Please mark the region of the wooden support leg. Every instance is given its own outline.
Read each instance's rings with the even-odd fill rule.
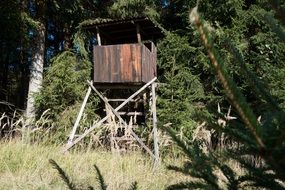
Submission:
[[[107,123],[109,124],[110,130],[110,142],[111,150],[113,153],[116,148],[115,145],[116,144],[115,141],[114,135],[115,137],[114,129],[116,128],[116,124],[115,120],[114,115],[111,110],[107,104],[105,104],[105,107],[106,115],[110,115],[112,116],[107,119]]]
[[[154,83],[152,83],[152,105],[151,110],[153,118],[152,117],[153,130],[154,146],[155,163],[155,167],[158,166],[159,162],[159,153],[158,138],[157,123],[156,106],[156,96],[155,92],[156,84]]]
[[[66,144],[68,145],[64,148],[63,152],[65,152],[67,151],[76,144],[89,134],[89,133],[99,126],[103,124],[111,115],[108,114],[108,115],[104,117],[104,118],[99,121],[94,125],[84,132],[85,133],[81,135],[73,141],[70,142],[72,143]],[[156,77],[142,87],[137,91],[133,94],[116,108],[115,110],[116,112],[118,111],[124,106],[131,100],[145,89],[154,82],[157,78]],[[88,80],[89,86],[91,83],[93,87],[93,85],[92,82],[89,82]],[[133,136],[135,137],[136,135],[134,134]],[[152,154],[152,155],[154,154],[150,151]]]
[[[77,117],[76,122],[75,122],[71,133],[67,144],[70,145],[68,144],[72,144],[76,131],[82,116],[84,110],[89,97],[92,89],[91,88],[90,86],[87,91],[86,95],[83,102],[81,106],[81,108]]]
[[[122,118],[118,113],[117,110],[114,109],[109,103],[106,98],[104,98],[98,90],[94,87],[92,83],[89,82],[89,84],[91,87],[97,94],[105,103],[105,104],[109,106],[109,107],[112,111],[115,116],[117,116],[117,117],[120,121],[120,122],[126,126],[128,126],[128,125]],[[131,134],[145,150],[155,159],[155,155],[152,152],[143,142],[133,131],[134,130],[130,130]],[[127,101],[126,103],[132,99],[132,98],[129,97],[126,101]],[[135,94],[140,94],[138,93],[137,93],[138,91]],[[155,81],[154,79],[153,83]]]

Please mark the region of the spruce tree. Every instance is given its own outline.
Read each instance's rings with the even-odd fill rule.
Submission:
[[[253,106],[252,100],[242,94],[242,91],[237,84],[243,84],[235,82],[224,57],[222,53],[216,49],[215,43],[212,33],[207,26],[195,7],[191,12],[190,19],[193,24],[199,33],[201,41],[208,53],[211,65],[224,90],[224,92],[228,100],[234,107],[239,117],[237,121],[228,123],[228,125],[223,128],[210,121],[211,125],[239,144],[239,146],[226,148],[221,151],[210,150],[206,153],[202,151],[197,143],[190,144],[186,145],[181,139],[179,139],[171,129],[166,129],[190,159],[188,160],[182,168],[174,167],[169,168],[192,176],[201,180],[185,182],[169,186],[169,189],[196,188],[211,189],[236,189],[250,187],[272,189],[285,189],[284,184],[285,179],[284,172],[284,139],[283,135],[285,130],[284,109],[282,106],[282,97],[276,97],[266,86],[271,86],[270,80],[261,81],[259,77],[259,73],[253,73],[246,63],[250,61],[239,52],[242,52],[229,41],[226,42],[228,52],[232,55],[232,60],[235,60],[240,66],[239,71],[248,82],[247,84],[255,93],[255,100],[263,103],[259,107],[267,109],[257,110]],[[244,171],[240,173],[236,173],[231,163],[234,159]],[[270,18],[276,21],[272,12],[266,12],[259,7],[259,11],[264,12],[263,16],[269,14]],[[262,114],[262,119],[258,122],[256,113]],[[261,159],[260,163],[256,165],[255,159]],[[278,60],[278,65],[282,65],[284,61]],[[260,35],[261,31],[259,31],[254,35]],[[252,57],[257,57],[252,51]],[[221,180],[221,174],[226,178]],[[260,52],[261,56],[268,56]],[[273,36],[277,33],[268,33]],[[267,65],[266,62],[260,65]],[[279,48],[283,46],[280,43]],[[251,8],[256,9],[256,7]]]

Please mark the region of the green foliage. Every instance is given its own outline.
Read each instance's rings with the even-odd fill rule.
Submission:
[[[204,23],[205,26],[212,37],[213,48],[219,51],[219,56],[223,58],[222,63],[226,69],[227,74],[237,86],[237,90],[241,92],[244,96],[244,100],[254,107],[253,113],[259,116],[265,117],[273,109],[269,109],[264,96],[262,98],[259,92],[261,88],[257,89],[256,83],[262,86],[274,96],[273,97],[280,107],[284,107],[284,89],[285,85],[284,78],[284,43],[278,39],[276,33],[273,33],[269,26],[274,24],[278,31],[282,31],[282,27],[280,27],[280,22],[276,20],[266,1],[257,1],[253,2],[238,0],[218,2],[208,1],[201,1],[199,5],[199,10],[203,13]],[[210,62],[207,57],[207,53],[201,45],[199,38],[199,33],[192,26],[188,27],[188,11],[190,6],[192,7],[196,5],[196,1],[182,1],[173,1],[166,9],[169,12],[164,12],[164,26],[168,27],[178,38],[168,36],[160,42],[159,48],[159,67],[162,71],[159,75],[160,82],[164,85],[160,88],[161,92],[159,102],[159,107],[161,112],[160,119],[163,123],[171,122],[176,129],[180,132],[180,127],[189,129],[190,131],[198,125],[192,122],[188,125],[179,125],[185,121],[200,121],[216,112],[217,102],[221,105],[227,105],[223,88],[211,71]],[[182,82],[177,79],[179,75],[188,79],[193,85],[189,88]],[[180,94],[181,98],[172,104],[166,105],[170,102],[172,96],[170,92]],[[197,118],[197,108],[208,108],[204,113]],[[185,106],[190,98],[189,104],[193,111],[181,108],[181,104]],[[254,73],[257,80],[253,81],[246,75],[250,73]],[[275,21],[268,25],[268,18]],[[195,100],[195,90],[203,93],[198,93]],[[179,114],[173,114],[174,109]],[[167,122],[168,115],[171,120]],[[172,69],[174,64],[177,69]],[[235,53],[231,50],[235,47]],[[222,111],[226,108],[222,106]],[[240,58],[237,57],[237,51]],[[184,112],[179,110],[188,110]],[[178,119],[183,122],[177,122]],[[179,26],[175,24],[179,22]]]
[[[55,57],[52,61],[52,65],[47,72],[44,81],[43,88],[40,95],[37,98],[38,104],[41,110],[52,109],[55,116],[61,112],[69,106],[75,104],[75,102],[81,100],[84,95],[86,84],[87,79],[89,79],[90,73],[90,62],[83,60],[78,59],[74,53],[67,51]]]
[[[204,107],[206,102],[209,98],[205,94],[204,89],[198,74],[194,72],[191,65],[195,55],[197,48],[190,46],[188,42],[189,40],[186,36],[182,37],[178,36],[179,35],[169,33],[158,45],[159,53],[159,61],[158,63],[161,74],[159,76],[159,80],[161,84],[159,89],[158,108],[159,119],[161,123],[172,123],[174,127],[179,128],[179,131],[184,135],[190,137],[194,128],[197,124],[197,120],[196,115],[207,114],[202,112],[202,107]],[[174,109],[176,113],[172,113]]]
[[[166,189],[180,189],[191,188],[198,189],[196,188],[211,189],[220,189],[218,182],[218,176],[214,172],[214,167],[217,162],[218,157],[214,157],[214,154],[209,155],[204,153],[199,147],[196,143],[192,144],[184,142],[176,135],[177,132],[170,128],[164,128],[172,138],[183,151],[187,156],[189,160],[184,163],[183,167],[169,166],[169,169],[174,171],[183,173],[184,174],[189,175],[200,180],[196,181],[183,182],[171,185]]]
[[[109,13],[112,17],[117,18],[130,18],[135,17],[148,16],[152,18],[156,18],[159,16],[157,11],[155,10],[155,6],[154,1],[144,0],[115,0],[111,7],[109,9]]]
[[[255,112],[242,94],[236,83],[232,79],[229,74],[228,67],[225,60],[221,58],[220,52],[216,51],[215,46],[204,24],[195,7],[190,14],[190,20],[197,28],[201,36],[201,40],[207,50],[213,69],[220,81],[230,102],[235,108],[240,117],[237,122],[230,123],[224,128],[217,126],[215,127],[240,145],[234,148],[227,148],[220,151],[210,150],[205,154],[196,142],[187,145],[175,135],[174,130],[166,129],[172,137],[182,149],[189,159],[182,168],[174,167],[170,167],[170,169],[190,175],[200,180],[192,181],[169,186],[169,189],[180,188],[190,188],[221,189],[236,189],[250,187],[272,189],[285,189],[284,183],[285,179],[285,167],[284,162],[285,156],[284,151],[285,118],[285,113],[279,98],[271,95],[260,81],[259,76],[260,73],[254,73],[250,71],[245,63],[247,61],[251,63],[252,59],[260,57],[260,65],[264,66],[272,60],[274,55],[269,59],[265,59],[270,55],[260,52],[266,52],[266,49],[259,49],[259,54],[255,54],[250,52],[253,56],[248,59],[244,58],[230,43],[226,43],[234,60],[238,62],[241,66],[240,71],[248,81],[247,85],[256,92],[256,101],[262,102],[266,109],[259,110],[263,118],[259,123],[254,113]],[[234,170],[231,164],[233,160],[238,163],[244,171],[238,174]],[[255,44],[255,47],[261,48],[265,47],[270,54],[271,49],[266,44]],[[259,32],[252,38],[264,41],[262,32]],[[219,179],[219,171],[227,178],[221,183]],[[284,61],[280,60],[276,57],[276,61],[277,67],[283,65]],[[265,83],[271,85],[270,82],[274,84],[274,80],[267,80],[264,76]],[[253,158],[262,160],[260,164],[253,163]],[[280,44],[277,49],[284,46]],[[211,125],[216,125],[210,121]],[[273,51],[278,53],[278,50]],[[276,66],[274,69],[277,72]],[[265,58],[264,62],[261,61]]]
[[[37,104],[39,112],[40,113],[45,110],[50,109],[50,113],[51,117],[55,123],[58,133],[54,136],[57,136],[59,141],[65,134],[65,127],[71,128],[79,110],[87,89],[87,82],[90,78],[91,72],[91,63],[84,58],[78,57],[74,52],[66,51],[56,57],[52,59],[52,64],[46,74],[44,79],[43,86],[40,93],[36,97]],[[96,106],[96,102],[97,102],[95,97],[90,97],[88,105],[85,112],[88,115],[83,117],[84,122],[88,119],[88,121],[85,125],[89,124],[90,125],[96,117],[93,106]]]
[[[87,38],[85,33],[83,32],[81,28],[79,28],[79,30],[74,34],[73,39],[73,43],[75,44],[75,48],[80,56],[84,58],[88,58],[88,52],[85,47],[85,39]]]

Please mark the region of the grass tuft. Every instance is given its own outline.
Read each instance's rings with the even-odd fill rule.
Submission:
[[[137,152],[131,152],[123,155],[115,154],[101,150],[88,151],[75,149],[67,154],[61,154],[61,146],[34,144],[24,144],[19,141],[12,141],[6,142],[0,141],[0,190],[58,190],[67,189],[66,185],[58,175],[58,171],[53,168],[49,161],[50,159],[55,160],[68,176],[77,187],[88,187],[90,185],[89,189],[101,189],[100,185],[96,181],[97,174],[94,170],[94,164],[100,168],[100,172],[108,189],[129,189],[131,185],[135,190],[138,185],[141,190],[147,189],[150,190],[164,189],[170,184],[174,184],[182,181],[189,180],[189,177],[182,174],[178,174],[173,171],[169,171],[165,166],[170,164],[180,166],[184,160],[183,158],[165,158],[162,163],[161,167],[154,173],[152,167],[153,162],[148,155]],[[132,183],[137,181],[137,184]]]

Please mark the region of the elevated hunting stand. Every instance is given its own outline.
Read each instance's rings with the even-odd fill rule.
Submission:
[[[149,18],[138,18],[119,20],[98,20],[84,25],[85,29],[96,33],[96,38],[98,45],[93,47],[93,54],[94,74],[93,81],[88,81],[89,87],[74,125],[67,144],[65,148],[66,151],[90,133],[95,128],[103,126],[104,123],[110,123],[117,117],[120,127],[124,128],[123,133],[128,132],[132,138],[136,140],[157,162],[159,158],[158,138],[157,129],[156,102],[156,83],[157,71],[156,67],[157,51],[153,41],[163,36],[162,32]],[[105,105],[106,116],[99,121],[80,135],[75,138],[75,134],[87,102],[92,90],[98,95]],[[146,146],[142,139],[137,136],[130,125],[134,123],[137,117],[141,117],[142,122],[146,117],[146,108],[149,107],[153,130],[154,146],[154,153]],[[121,135],[116,139],[124,140]],[[108,90],[108,93],[101,93],[105,90]],[[129,106],[126,110],[126,105],[133,105]],[[124,96],[126,97],[118,97],[118,95]]]

